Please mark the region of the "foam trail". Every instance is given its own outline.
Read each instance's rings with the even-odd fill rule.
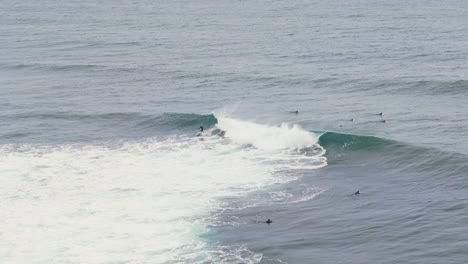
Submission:
[[[231,118],[220,115],[216,115],[218,122],[217,127],[226,132],[225,136],[237,143],[244,144],[249,144],[261,149],[275,150],[280,149],[292,149],[308,147],[315,145],[318,141],[318,136],[303,129],[297,125],[291,125],[284,123],[279,126],[269,126]]]

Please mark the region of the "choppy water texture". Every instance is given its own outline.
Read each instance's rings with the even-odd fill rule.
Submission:
[[[230,1],[80,1],[5,1],[0,7],[0,263],[465,263],[468,258],[468,115],[468,2],[460,0],[374,1]],[[272,224],[261,223],[270,217]],[[362,195],[351,195],[359,189]],[[200,134],[199,125],[206,129]]]

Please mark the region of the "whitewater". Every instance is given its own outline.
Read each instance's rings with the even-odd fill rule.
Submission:
[[[215,216],[227,209],[235,209],[225,200],[243,197],[248,200],[248,194],[297,179],[294,170],[303,169],[316,169],[326,166],[325,150],[318,144],[318,135],[304,130],[296,125],[269,126],[242,120],[220,116],[218,124],[204,132],[202,136],[176,135],[162,139],[154,138],[130,142],[112,142],[96,144],[34,145],[1,145],[0,173],[8,176],[1,179],[0,186],[2,200],[1,215],[3,259],[7,262],[25,263],[32,259],[39,263],[105,263],[122,261],[133,263],[177,263],[185,261],[194,263],[243,261],[261,259],[262,254],[251,252],[240,244],[234,247],[213,244],[200,237],[219,221]],[[276,203],[310,199],[315,196],[297,197],[286,196],[280,192],[271,192]],[[257,200],[242,206],[254,206],[262,201]]]

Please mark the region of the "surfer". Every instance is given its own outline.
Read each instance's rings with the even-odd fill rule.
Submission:
[[[200,125],[199,130],[200,131],[197,135],[197,137],[201,137],[203,134],[204,128],[205,127],[201,126]]]
[[[256,223],[264,223],[271,224],[273,221],[270,219],[265,220],[267,221],[256,221]]]
[[[297,109],[296,111],[292,111],[289,113],[293,113],[297,115],[299,112]]]
[[[361,194],[359,190],[355,192],[354,195],[360,195]]]
[[[377,115],[382,116],[383,116],[383,113],[381,112]]]

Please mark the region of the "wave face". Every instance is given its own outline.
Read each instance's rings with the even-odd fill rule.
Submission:
[[[136,127],[140,127],[148,129],[151,128],[157,129],[156,128],[167,130],[187,131],[187,129],[191,131],[201,125],[207,128],[212,127],[218,123],[217,118],[213,114],[203,115],[194,114],[172,113],[165,113],[156,117],[150,117],[138,123]]]
[[[396,141],[370,136],[364,136],[331,132],[326,132],[321,134],[319,140],[320,145],[327,149],[327,154],[329,155],[336,154],[367,153],[371,154],[387,152],[388,151],[395,150],[399,148],[404,148],[423,149],[419,147],[412,147],[411,145],[402,143]]]
[[[16,144],[0,145],[0,194],[2,199],[0,224],[3,228],[2,237],[2,248],[12,253],[2,258],[6,262],[26,262],[32,259],[42,262],[104,263],[124,260],[131,263],[205,263],[260,262],[262,255],[250,251],[241,245],[228,246],[213,244],[200,237],[208,231],[208,226],[216,224],[213,216],[230,206],[226,198],[244,197],[252,192],[297,179],[291,173],[299,169],[315,169],[326,166],[325,150],[317,144],[318,135],[306,131],[297,126],[267,126],[231,118],[206,115],[168,114],[154,120],[146,119],[141,125],[168,123],[168,126],[189,127],[203,123],[209,128],[202,136],[177,135],[161,139],[150,139],[130,141],[123,143],[42,145],[20,145]],[[224,136],[220,136],[219,130],[223,130]],[[269,142],[277,142],[271,148]]]
[[[111,140],[121,139],[127,140],[177,134],[193,134],[196,129],[201,125],[207,128],[213,127],[217,122],[216,117],[212,114],[205,115],[178,113],[165,113],[157,115],[151,115],[132,112],[89,113],[69,112],[41,112],[37,111],[0,116],[0,121],[3,120],[8,123],[0,133],[0,142],[10,143],[14,142],[21,143],[44,143],[51,144],[77,142]]]
[[[431,148],[426,148],[396,141],[369,136],[361,136],[328,132],[321,135],[318,143],[328,151],[326,155],[330,164],[346,162],[352,163],[356,161],[370,160],[374,163],[374,167],[378,167],[381,169],[395,169],[407,173],[419,173],[424,175],[424,177],[434,177],[446,180],[453,177],[458,188],[463,188],[468,187],[468,185],[462,176],[468,169],[467,158],[464,154]]]

